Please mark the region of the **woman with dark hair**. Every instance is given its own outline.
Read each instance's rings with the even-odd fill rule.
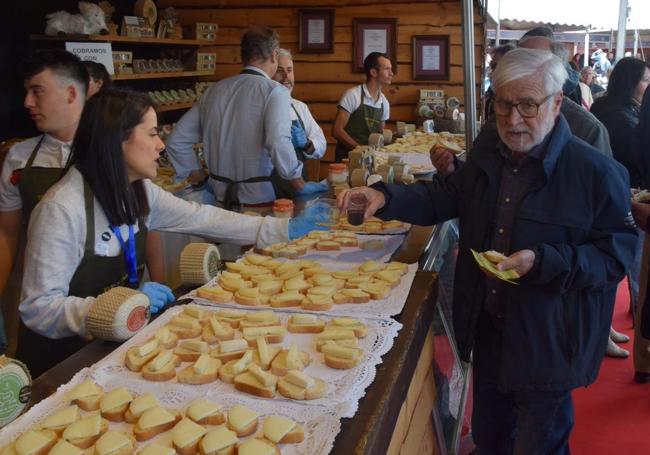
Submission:
[[[89,75],[89,83],[87,93],[87,97],[89,98],[103,89],[110,88],[113,84],[111,77],[104,65],[100,63],[86,60],[83,64]]]
[[[253,244],[264,245],[287,240],[289,221],[277,218],[248,216],[210,206],[196,204],[179,199],[150,182],[157,174],[157,161],[164,145],[158,135],[156,113],[148,96],[137,92],[107,89],[92,97],[85,105],[73,143],[67,173],[43,198],[34,211],[30,220],[20,312],[26,328],[27,336],[18,357],[38,374],[83,346],[81,338],[87,335],[85,319],[97,296],[109,288],[120,285],[136,288],[141,284],[145,251],[145,235],[148,230],[155,230],[188,233],[238,244]],[[140,289],[149,299],[153,313],[174,299],[169,289],[157,283],[146,283]]]

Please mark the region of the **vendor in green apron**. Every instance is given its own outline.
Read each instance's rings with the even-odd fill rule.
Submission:
[[[72,146],[70,164],[65,174],[42,199],[32,214],[28,235],[20,314],[26,328],[24,342],[19,343],[17,358],[24,361],[36,376],[79,349],[87,337],[86,318],[98,295],[115,286],[127,286],[140,289],[149,299],[151,311],[155,312],[175,299],[168,287],[153,282],[141,283],[146,246],[143,239],[148,229],[192,234],[233,243],[262,245],[288,240],[288,221],[269,217],[251,217],[209,206],[191,203],[178,198],[150,182],[156,177],[159,154],[165,148],[158,135],[156,114],[149,97],[142,93],[112,89],[108,89],[94,96],[86,103]]]
[[[386,55],[378,52],[372,52],[364,59],[364,68],[366,75],[366,83],[352,88],[346,91],[339,102],[338,109],[333,128],[333,135],[337,141],[335,156],[335,161],[339,162],[348,156],[349,151],[360,145],[366,145],[371,133],[381,133],[390,114],[390,107],[388,101],[382,92],[384,86],[390,85],[393,75],[391,61]]]

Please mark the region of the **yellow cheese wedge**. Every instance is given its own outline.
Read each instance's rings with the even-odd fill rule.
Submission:
[[[162,370],[172,359],[174,354],[171,350],[163,350],[149,363],[147,367],[154,372]]]
[[[243,443],[238,447],[238,455],[272,455],[276,454],[275,446],[268,442],[262,441],[264,440],[254,438],[250,438]]]
[[[137,355],[141,357],[145,357],[152,352],[158,347],[159,341],[155,338],[154,338],[149,341],[135,349],[136,356]]]
[[[245,319],[250,322],[256,322],[277,321],[277,316],[271,311],[261,311],[259,312],[253,312],[246,314]]]
[[[95,445],[95,450],[97,455],[107,455],[114,454],[129,447],[133,448],[133,442],[131,438],[124,433],[116,431],[108,431],[98,439]]]
[[[95,436],[100,433],[101,425],[101,417],[98,413],[81,419],[68,426],[64,431],[62,435],[64,439],[69,440],[81,439]]]
[[[268,256],[261,255],[257,254],[250,254],[245,257],[246,261],[253,265],[260,265],[272,259]]]
[[[151,393],[147,393],[142,395],[135,398],[131,403],[129,407],[130,412],[136,417],[141,415],[145,411],[154,407],[159,406],[159,403],[155,396]]]
[[[242,288],[237,291],[239,295],[246,298],[250,298],[254,299],[259,297],[259,289],[257,288]]]
[[[211,371],[215,370],[216,363],[216,359],[212,358],[208,353],[203,353],[196,361],[193,365],[193,369],[194,373],[198,374],[202,374]]]
[[[252,363],[253,353],[249,350],[239,359],[233,364],[233,373],[238,374],[246,370],[251,363]]]
[[[297,325],[311,325],[317,323],[318,321],[317,317],[315,315],[307,314],[296,314],[291,316],[291,323]]]
[[[41,449],[51,443],[52,439],[46,434],[39,431],[31,430],[24,433],[15,440],[15,451],[20,455],[29,455],[37,453]]]
[[[268,373],[264,371],[256,364],[251,363],[248,367],[248,370],[260,383],[264,385],[264,387],[269,387],[274,385],[277,381],[277,377],[272,374]]]
[[[257,337],[267,335],[281,335],[286,333],[286,329],[281,326],[269,326],[267,327],[250,327],[244,328],[242,332],[244,337]]]
[[[315,380],[302,372],[297,370],[290,370],[284,378],[288,382],[302,388],[309,388],[314,386]]]
[[[205,313],[202,309],[195,306],[186,306],[183,311],[184,314],[190,317],[197,319],[201,319],[204,317]]]
[[[333,286],[315,286],[308,289],[307,293],[310,295],[329,296],[333,295],[336,291],[336,288]]]
[[[218,317],[232,319],[237,319],[245,317],[245,313],[241,311],[225,309],[217,312],[216,315]]]
[[[274,270],[275,274],[279,276],[289,274],[300,271],[300,265],[290,262],[284,262]]]
[[[279,443],[285,435],[294,429],[296,425],[296,422],[280,416],[275,415],[271,415],[264,420],[263,427],[263,432],[265,437],[275,443]]]
[[[367,261],[362,264],[358,269],[364,272],[374,272],[379,270],[383,268],[383,264],[373,261]]]
[[[177,452],[173,448],[160,445],[156,444],[152,444],[147,446],[138,452],[138,455],[177,455]]]
[[[196,422],[204,418],[217,414],[221,410],[222,406],[209,400],[205,399],[198,399],[191,402],[186,411],[186,415]]]
[[[109,392],[104,395],[100,401],[100,406],[101,412],[106,412],[119,407],[127,403],[130,403],[133,399],[133,397],[129,391],[124,387],[120,387]]]
[[[234,430],[239,430],[246,427],[248,425],[253,421],[259,417],[259,413],[256,412],[244,406],[238,405],[234,405],[228,412],[228,421]]]
[[[286,356],[286,367],[291,370],[295,369],[302,370],[304,366],[300,358],[300,354],[295,344],[291,344]]]
[[[180,344],[180,348],[190,351],[201,353],[205,353],[209,351],[209,346],[207,342],[198,340],[185,340]]]
[[[168,343],[172,337],[172,333],[169,329],[168,327],[163,327],[159,329],[155,332],[154,338],[156,339],[161,343]]]
[[[349,339],[356,338],[353,330],[346,329],[340,328],[342,329],[334,328],[329,328],[318,334],[317,335],[317,340],[328,340]]]
[[[219,353],[225,353],[236,352],[244,350],[248,348],[248,343],[243,339],[237,339],[233,340],[220,341],[219,345]]]
[[[230,332],[231,328],[226,326],[219,321],[216,317],[212,317],[209,321],[210,326],[215,336],[224,336],[228,334]]]
[[[239,273],[228,271],[223,271],[220,276],[221,277],[230,280],[243,280],[243,278]]]
[[[76,386],[69,394],[68,397],[71,401],[74,400],[89,397],[98,395],[102,392],[102,388],[96,384],[93,380],[89,379]]]
[[[186,317],[182,316],[177,316],[171,320],[169,324],[176,327],[184,329],[194,330],[198,330],[201,326],[199,321],[193,318]]]
[[[190,419],[184,418],[173,428],[172,436],[174,444],[178,447],[185,447],[192,444],[206,434],[207,430],[202,426],[197,424]]]
[[[224,426],[221,426],[207,433],[202,440],[201,445],[203,449],[203,452],[212,453],[231,446],[238,442],[237,434]]]
[[[60,439],[48,453],[48,455],[84,455],[84,452],[80,449],[64,440]]]
[[[79,409],[76,405],[72,405],[64,408],[47,417],[41,424],[44,429],[53,429],[62,427],[70,424],[80,419],[80,414]]]
[[[333,343],[330,343],[323,345],[321,349],[324,354],[345,359],[355,360],[359,355],[359,351],[354,348],[350,348],[339,346]]]
[[[259,358],[262,364],[268,366],[271,361],[269,348],[265,338],[261,336],[256,339]]]
[[[361,322],[357,320],[352,318],[346,317],[342,317],[340,318],[335,318],[331,320],[332,324],[340,327],[353,326],[357,325]]]
[[[331,274],[318,274],[314,276],[313,275],[312,280],[313,284],[318,286],[327,285],[331,283],[334,279]]]
[[[171,422],[175,420],[175,416],[164,408],[159,406],[148,409],[140,416],[140,418],[138,421],[138,426],[142,429],[146,429],[151,428]]]

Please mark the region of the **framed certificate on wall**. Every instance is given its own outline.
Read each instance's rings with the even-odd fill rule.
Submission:
[[[299,53],[333,53],[334,9],[303,9],[299,11]]]
[[[412,59],[414,80],[449,80],[449,35],[416,35],[412,37],[413,56]]]
[[[393,73],[397,73],[397,19],[353,19],[353,55],[352,72],[364,72],[363,63],[366,56],[372,52],[380,52],[386,54],[391,61],[393,66]]]

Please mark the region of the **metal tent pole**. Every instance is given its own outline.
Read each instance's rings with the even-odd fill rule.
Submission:
[[[462,14],[463,50],[464,97],[465,113],[466,148],[469,150],[476,136],[476,96],[475,73],[474,32],[473,0],[462,0]]]
[[[617,35],[616,44],[616,50],[615,61],[617,62],[624,57],[625,44],[626,34],[626,26],[628,11],[628,0],[620,0],[619,7],[619,14]]]

